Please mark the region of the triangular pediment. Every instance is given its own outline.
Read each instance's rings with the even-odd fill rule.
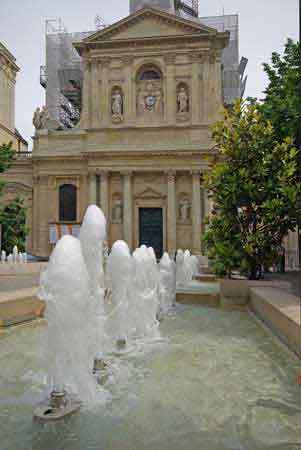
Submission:
[[[144,190],[136,195],[135,198],[138,199],[161,199],[166,197],[164,194],[160,193],[149,187]]]
[[[146,8],[142,9],[120,21],[90,36],[83,41],[84,44],[95,43],[110,40],[127,40],[143,38],[165,37],[195,35],[217,35],[217,30],[208,27],[197,22],[185,19],[170,13],[153,8]]]

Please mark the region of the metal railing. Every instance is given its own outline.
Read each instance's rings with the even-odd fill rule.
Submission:
[[[47,84],[47,73],[46,66],[40,66],[40,85],[45,88],[46,88]]]
[[[19,151],[21,152],[16,152],[15,155],[15,159],[18,160],[27,160],[32,158],[32,152],[30,151]]]

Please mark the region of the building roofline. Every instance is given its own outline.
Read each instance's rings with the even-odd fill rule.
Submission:
[[[16,63],[16,59],[14,56],[1,41],[0,44],[0,55],[4,56],[13,67],[17,73],[20,69],[19,67]]]

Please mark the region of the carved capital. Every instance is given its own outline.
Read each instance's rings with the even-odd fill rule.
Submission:
[[[201,175],[201,171],[196,169],[192,170],[191,169],[191,174],[195,180],[199,179],[200,180]]]
[[[173,64],[175,63],[176,55],[177,54],[171,53],[169,54],[168,54],[164,56],[164,60],[166,64]]]
[[[210,61],[210,52],[208,51],[204,51],[202,54],[202,62],[207,63],[211,62]]]
[[[167,176],[167,179],[169,183],[174,183],[176,178],[176,171],[174,170],[170,170],[166,172],[165,172]]]
[[[101,63],[103,67],[107,68],[109,67],[111,62],[111,58],[107,57],[103,57],[101,60]]]
[[[125,177],[129,178],[133,175],[133,171],[131,170],[124,170],[120,171],[121,175]]]
[[[126,65],[131,65],[133,63],[134,59],[135,58],[131,55],[125,55],[121,57],[122,62]]]
[[[216,61],[216,54],[217,53],[214,52],[210,53],[209,60],[210,64],[214,64]]]
[[[91,60],[89,56],[85,56],[82,58],[84,69],[84,71],[86,71],[90,70],[91,66]]]
[[[191,62],[194,63],[200,63],[202,58],[200,53],[192,53],[190,54]]]
[[[101,181],[107,181],[110,175],[110,172],[108,170],[102,169],[97,169],[97,174],[100,175],[101,179]]]

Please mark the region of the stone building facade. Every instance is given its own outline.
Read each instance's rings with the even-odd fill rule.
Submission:
[[[217,120],[222,109],[221,54],[228,40],[228,32],[220,33],[215,30],[157,9],[145,8],[75,45],[84,63],[84,72],[81,121],[75,129],[62,131],[38,130],[34,139],[33,160],[33,254],[47,256],[51,250],[49,228],[61,223],[69,225],[79,223],[88,204],[95,203],[101,206],[108,220],[108,246],[118,239],[125,239],[131,248],[146,243],[155,247],[158,256],[165,250],[172,254],[180,247],[188,248],[200,255],[203,221],[209,207],[206,195],[201,189],[201,176],[208,168],[204,157],[213,144],[210,140],[209,126]],[[63,219],[61,206],[64,186],[74,186],[76,201],[76,213],[70,223]]]
[[[28,200],[28,224],[31,231],[28,241],[28,250],[35,255],[48,257],[57,239],[64,233],[76,234],[88,204],[96,204],[101,207],[108,221],[108,246],[118,239],[125,239],[132,249],[143,243],[154,247],[158,257],[166,250],[172,255],[179,248],[189,248],[194,254],[202,254],[202,235],[205,217],[210,213],[210,201],[202,186],[202,177],[209,169],[206,157],[214,145],[211,139],[210,127],[221,115],[223,105],[222,52],[229,40],[229,34],[156,8],[146,7],[135,12],[126,18],[74,44],[82,59],[84,69],[81,120],[75,128],[68,130],[57,129],[53,120],[39,126],[40,112],[36,118],[37,125],[32,158],[17,161],[15,167],[6,175],[12,183],[22,180],[24,194]]]
[[[27,142],[22,137],[15,127],[15,90],[16,76],[19,70],[20,70],[16,63],[16,59],[0,41],[0,145],[12,142],[14,148],[18,151],[26,151],[28,146]]]

